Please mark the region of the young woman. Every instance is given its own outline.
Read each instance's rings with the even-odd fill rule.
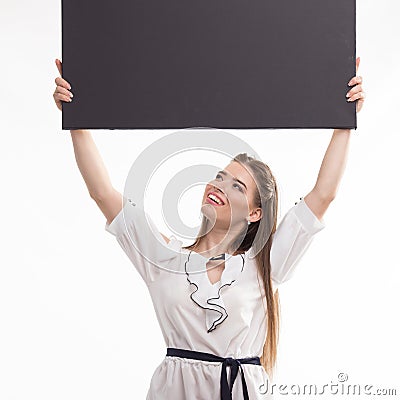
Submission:
[[[345,167],[351,130],[335,129],[323,160],[314,188],[288,211],[277,227],[278,192],[275,178],[266,164],[243,153],[238,155],[207,184],[202,201],[202,222],[195,243],[185,247],[173,236],[167,237],[160,233],[150,219],[153,230],[147,223],[145,212],[136,203],[134,198],[125,199],[112,185],[89,130],[70,130],[77,163],[91,196],[107,219],[104,229],[113,234],[147,285],[167,347],[167,354],[153,373],[146,400],[224,399],[266,399],[265,385],[275,366],[279,328],[279,301],[277,287],[291,277],[296,266],[316,234],[325,227],[323,216],[336,194]],[[54,97],[57,107],[62,110],[62,101],[72,101],[71,85],[60,76],[56,78]],[[357,113],[361,108],[365,98],[361,76],[355,76],[349,82],[348,101],[357,101]],[[57,59],[56,64],[62,76],[62,63]],[[360,61],[357,57],[356,64],[357,72]]]

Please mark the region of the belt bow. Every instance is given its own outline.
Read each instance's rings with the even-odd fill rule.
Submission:
[[[222,362],[222,367],[220,381],[220,390],[221,400],[232,400],[232,391],[234,382],[240,369],[242,382],[243,396],[243,400],[249,400],[248,391],[243,368],[242,369],[242,364],[250,364],[261,365],[260,359],[258,356],[238,359],[230,357],[226,357],[226,358],[214,355],[214,354],[183,349],[173,348],[167,348],[167,356],[173,356],[208,361]],[[230,365],[231,369],[230,381],[228,385],[227,372],[226,368]]]

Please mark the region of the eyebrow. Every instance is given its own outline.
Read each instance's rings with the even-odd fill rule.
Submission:
[[[247,185],[246,187],[245,183],[234,177],[233,176],[233,180],[238,182],[243,185],[246,189],[247,191]],[[224,175],[225,176],[227,176],[227,172],[223,170],[221,170],[216,173],[220,173]]]

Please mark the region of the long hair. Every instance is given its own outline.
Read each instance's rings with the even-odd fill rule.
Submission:
[[[252,175],[256,183],[257,189],[254,195],[254,201],[256,206],[262,208],[262,216],[260,220],[251,223],[247,226],[245,235],[237,235],[244,240],[233,244],[233,248],[237,249],[235,253],[242,253],[248,250],[252,247],[256,255],[255,258],[259,274],[262,278],[264,290],[266,306],[267,333],[260,360],[268,375],[272,377],[276,361],[279,336],[280,314],[280,306],[278,289],[273,294],[271,279],[271,274],[270,253],[273,233],[276,231],[277,219],[278,197],[277,187],[275,179],[268,165],[244,153],[239,153],[230,161],[235,161],[241,163]],[[194,243],[183,248],[192,249],[196,247],[205,233],[207,228],[207,218],[203,215],[200,228]]]

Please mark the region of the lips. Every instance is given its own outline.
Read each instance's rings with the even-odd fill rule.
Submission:
[[[213,204],[217,204],[223,206],[221,205],[225,205],[225,202],[223,198],[215,192],[214,191],[210,191],[207,195],[207,199],[209,199],[210,200],[208,196],[211,194],[216,197],[220,200],[222,204],[215,203],[212,199]]]

